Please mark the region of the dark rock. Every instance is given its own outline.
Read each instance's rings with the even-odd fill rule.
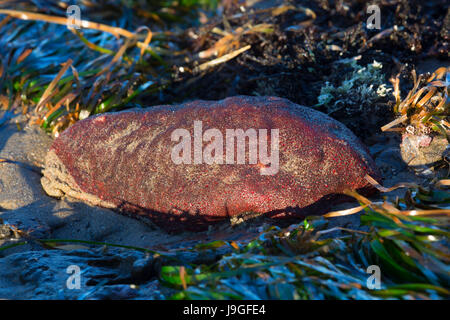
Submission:
[[[106,251],[102,248],[90,248],[77,250],[49,250],[31,251],[12,254],[0,259],[0,299],[132,299],[161,299],[165,297],[159,292],[159,284],[154,281],[148,281],[137,286],[131,277],[132,267],[135,261],[145,259],[145,254],[134,250],[115,248],[110,248]],[[75,279],[77,273],[79,277],[79,284]],[[118,262],[111,265],[111,261]]]
[[[132,266],[131,275],[134,280],[137,281],[147,280],[156,275],[153,268],[154,264],[153,265],[154,260],[150,257],[146,257],[146,258],[135,260]]]
[[[344,125],[321,113],[280,98],[237,96],[218,101],[196,101],[176,106],[161,106],[149,108],[145,111],[127,111],[96,116],[80,121],[61,134],[54,142],[47,156],[42,185],[49,195],[59,197],[66,195],[93,204],[149,216],[166,224],[173,220],[180,221],[192,221],[195,217],[203,222],[211,222],[247,212],[265,213],[273,217],[287,216],[301,212],[308,207],[316,213],[323,212],[332,195],[341,193],[346,189],[367,189],[366,174],[379,178],[375,165],[366,149]],[[234,164],[227,164],[226,129],[254,129],[259,138],[268,145],[255,148],[254,159],[248,149],[250,139],[245,139],[245,158],[241,158],[243,164],[235,164],[239,159],[230,158]],[[172,134],[178,129],[194,138],[189,151],[177,153],[173,151],[178,147],[180,151],[180,138],[172,140]],[[203,149],[196,149],[195,121],[201,121],[201,134],[210,133],[215,139],[203,137]],[[208,165],[208,155],[219,162],[222,158],[223,164],[213,163]],[[271,161],[265,161],[260,152],[265,150]],[[233,139],[233,146],[230,150],[237,154],[238,149]],[[223,137],[222,149],[214,143]],[[175,164],[174,159],[179,160],[182,155],[185,163]],[[277,128],[279,136],[279,144],[276,135]],[[215,146],[215,152],[210,151]]]

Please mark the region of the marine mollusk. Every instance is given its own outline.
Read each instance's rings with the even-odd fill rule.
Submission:
[[[218,101],[196,101],[174,106],[158,106],[145,109],[97,115],[76,123],[55,139],[46,159],[46,166],[43,172],[42,185],[49,195],[59,197],[66,195],[92,204],[150,216],[162,221],[169,221],[173,218],[182,220],[197,216],[212,221],[248,212],[278,216],[299,212],[319,201],[349,189],[367,188],[366,174],[378,177],[377,170],[366,149],[346,126],[324,114],[281,98],[237,96]]]

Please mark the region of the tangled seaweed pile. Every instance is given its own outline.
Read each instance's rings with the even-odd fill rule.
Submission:
[[[14,3],[13,10],[3,8],[12,8],[7,1],[0,4],[0,14],[2,18],[0,25],[1,34],[0,43],[0,105],[9,110],[18,110],[34,116],[31,120],[55,135],[77,121],[94,114],[131,106],[130,102],[143,93],[158,93],[170,80],[166,56],[173,56],[172,51],[167,48],[171,34],[163,31],[165,24],[156,31],[145,26],[149,21],[156,22],[170,21],[182,24],[183,19],[187,20],[191,9],[201,4],[196,2],[186,4],[174,2],[141,5],[136,3],[126,6],[120,1],[111,2],[101,1],[84,1],[80,4],[83,29],[71,28],[66,26],[71,20],[65,16],[68,3],[59,2],[49,6],[36,2],[32,4],[26,1],[20,4]],[[35,114],[29,112],[30,106],[35,106]],[[108,25],[112,20],[117,26]],[[91,17],[95,22],[89,21]]]
[[[234,252],[224,256],[213,265],[175,266],[162,266],[160,277],[165,283],[181,290],[171,297],[175,299],[367,299],[387,298],[424,299],[448,298],[450,295],[448,270],[447,241],[449,233],[447,217],[414,216],[412,211],[407,215],[386,203],[382,205],[373,205],[361,218],[364,224],[370,225],[369,232],[342,229],[347,235],[331,239],[320,239],[322,235],[335,230],[323,228],[324,220],[305,221],[304,225],[293,225],[287,229],[269,228],[261,237],[241,246],[234,243]],[[372,273],[369,267],[374,265],[380,267],[382,280],[380,290],[370,290],[368,284],[369,278]]]
[[[374,1],[383,13],[383,31],[366,29],[365,5],[358,1],[331,3],[320,1],[304,1],[267,3],[263,1],[246,7],[232,1],[224,2],[217,8],[215,1],[171,1],[157,2],[88,0],[80,4],[84,29],[67,29],[65,16],[68,3],[61,1],[53,4],[23,1],[3,1],[0,5],[1,24],[0,57],[0,102],[5,108],[27,111],[31,105],[37,105],[37,123],[56,134],[74,122],[93,114],[130,107],[137,103],[154,105],[184,101],[192,98],[217,100],[240,94],[281,96],[301,105],[312,106],[320,104],[319,111],[331,112],[333,117],[350,127],[358,136],[368,137],[393,118],[380,104],[386,105],[383,88],[378,94],[382,96],[373,104],[365,103],[362,108],[357,97],[346,102],[344,108],[331,108],[319,100],[322,91],[329,87],[341,87],[343,69],[332,73],[337,60],[361,56],[358,67],[354,64],[348,75],[376,61],[383,66],[382,75],[378,74],[372,80],[380,84],[364,83],[368,88],[382,85],[388,79],[398,74],[404,78],[418,61],[428,58],[448,58],[448,15],[440,8],[445,7],[445,0],[422,3],[418,1]],[[348,110],[358,110],[352,114],[349,120]],[[402,81],[402,86],[408,86],[408,81]],[[201,10],[213,7],[217,10]]]

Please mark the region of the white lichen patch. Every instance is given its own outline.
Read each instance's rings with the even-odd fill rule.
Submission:
[[[351,71],[344,75],[342,82],[337,85],[327,81],[321,89],[321,92],[318,98],[318,104],[315,106],[326,106],[331,113],[346,106],[356,107],[362,109],[364,105],[376,103],[381,98],[386,97],[388,93],[392,91],[384,81],[384,77],[381,71],[383,67],[381,63],[374,60],[373,63],[363,66],[357,65],[357,59],[343,59],[338,62],[351,67]]]

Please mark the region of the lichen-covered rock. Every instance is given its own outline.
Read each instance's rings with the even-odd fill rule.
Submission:
[[[408,133],[404,133],[402,137],[402,142],[400,146],[402,158],[407,165],[413,167],[432,166],[442,160],[446,149],[449,144],[445,136],[437,136],[433,137],[426,135],[415,135]]]
[[[150,216],[161,222],[182,221],[197,217],[210,222],[248,212],[281,216],[300,212],[309,206],[320,210],[322,206],[311,206],[347,189],[359,189],[368,187],[365,174],[378,178],[377,170],[366,149],[344,125],[321,113],[280,98],[236,96],[219,101],[197,101],[175,106],[160,106],[137,111],[128,111],[99,115],[80,121],[62,133],[54,142],[47,156],[42,184],[48,195],[60,197],[65,194],[92,204]],[[239,139],[233,140],[231,133],[239,134],[238,130],[249,135],[244,141],[245,150],[240,155]]]

